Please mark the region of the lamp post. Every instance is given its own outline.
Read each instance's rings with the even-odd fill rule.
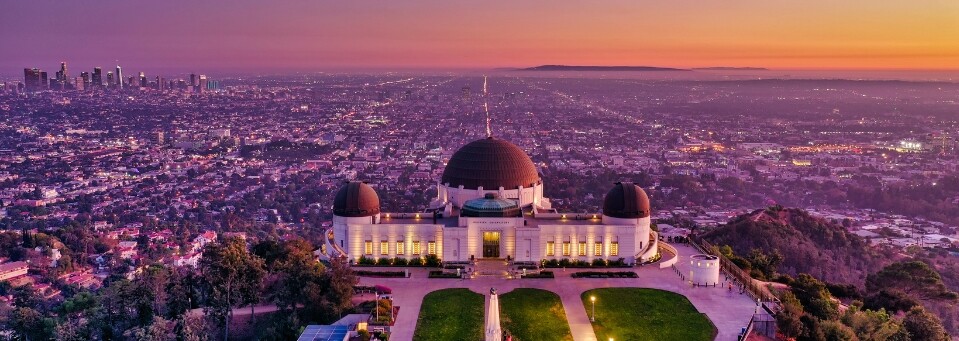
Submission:
[[[595,304],[596,298],[595,296],[591,296],[590,298],[592,305],[592,311],[591,322],[595,322]]]

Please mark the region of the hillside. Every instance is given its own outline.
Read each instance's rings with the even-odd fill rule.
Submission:
[[[718,246],[729,245],[737,255],[744,256],[756,248],[768,254],[777,251],[784,257],[776,271],[794,276],[800,273],[808,273],[818,278],[835,283],[847,283],[862,287],[866,276],[892,261],[869,246],[865,240],[848,232],[841,226],[810,215],[805,210],[789,208],[771,207],[734,218],[728,223],[703,235],[704,239]]]

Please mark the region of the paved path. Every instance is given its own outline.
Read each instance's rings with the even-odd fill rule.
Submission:
[[[428,292],[448,288],[467,288],[478,293],[488,293],[490,287],[495,287],[501,295],[517,288],[536,288],[552,291],[560,296],[575,341],[597,341],[580,297],[583,292],[595,288],[618,287],[640,287],[661,289],[685,295],[699,311],[705,313],[718,329],[717,341],[735,340],[741,328],[745,327],[755,310],[756,304],[750,297],[735,290],[731,293],[721,287],[713,288],[696,288],[684,283],[672,269],[659,269],[656,265],[632,269],[640,276],[634,279],[573,279],[569,277],[575,270],[554,269],[557,279],[513,279],[483,278],[467,280],[453,279],[427,279],[427,269],[411,269],[412,278],[361,278],[361,285],[385,285],[392,289],[395,304],[401,307],[394,326],[391,340],[403,341],[412,339],[423,298]],[[689,273],[689,256],[696,253],[691,247],[676,246],[680,254],[680,259],[676,266],[685,273]],[[609,271],[619,271],[628,269],[612,269]]]

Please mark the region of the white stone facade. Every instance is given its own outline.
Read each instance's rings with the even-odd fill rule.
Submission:
[[[382,258],[423,258],[433,253],[444,261],[468,261],[474,258],[510,258],[514,260],[537,262],[542,260],[561,259],[579,260],[591,262],[595,259],[616,260],[621,258],[631,265],[639,258],[645,260],[657,253],[657,244],[652,239],[649,218],[625,219],[607,217],[576,220],[553,214],[545,218],[531,216],[504,218],[474,217],[459,217],[453,227],[432,221],[431,215],[425,214],[419,219],[405,219],[401,222],[381,222],[379,216],[350,218],[334,217],[334,241],[351,260],[358,261],[360,257],[377,259]],[[488,249],[484,249],[484,236],[497,240],[488,244]]]

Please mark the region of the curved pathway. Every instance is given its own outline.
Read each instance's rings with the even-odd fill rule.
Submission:
[[[479,293],[488,293],[490,287],[495,287],[501,295],[517,288],[536,288],[556,292],[560,297],[575,341],[596,341],[586,310],[580,298],[581,294],[589,289],[611,287],[637,287],[661,289],[685,295],[699,311],[706,314],[718,329],[717,341],[735,340],[741,329],[746,326],[755,311],[756,303],[747,295],[741,294],[735,289],[732,293],[721,287],[712,288],[692,287],[686,283],[671,269],[660,269],[655,264],[633,269],[640,278],[596,279],[573,279],[569,276],[577,270],[552,269],[556,275],[556,279],[510,279],[488,278],[462,280],[458,279],[427,279],[428,269],[411,269],[412,278],[361,278],[361,285],[384,285],[392,289],[395,304],[401,307],[394,326],[391,340],[412,340],[423,298],[428,292],[448,288],[467,288]],[[692,248],[674,245],[681,255],[677,267],[686,274],[689,270],[689,255],[698,253]],[[608,271],[627,271],[630,269],[611,269]]]

